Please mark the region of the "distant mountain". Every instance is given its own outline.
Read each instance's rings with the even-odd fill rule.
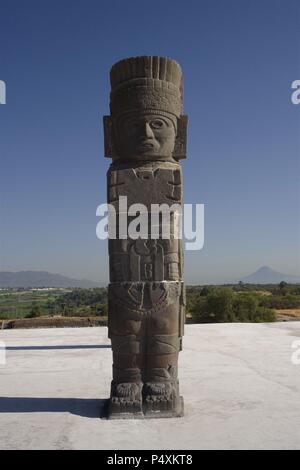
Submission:
[[[97,283],[93,281],[82,279],[83,280],[69,278],[59,274],[55,274],[44,271],[22,271],[18,272],[0,272],[0,288],[8,287],[13,288],[22,287],[26,288],[33,287],[56,287],[60,288],[75,287],[88,288],[103,287],[103,283]]]
[[[249,275],[232,282],[233,283],[237,283],[241,281],[245,283],[258,284],[276,284],[282,281],[289,283],[300,283],[300,277],[284,274],[276,271],[267,266],[263,266],[253,273]]]

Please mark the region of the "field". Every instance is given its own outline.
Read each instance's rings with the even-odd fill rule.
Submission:
[[[21,325],[25,327],[36,324],[37,325],[47,324],[55,326],[59,326],[60,322],[64,326],[76,324],[84,326],[88,326],[90,322],[94,323],[105,319],[107,299],[106,290],[102,288],[96,289],[81,289],[46,288],[42,289],[0,289],[0,319],[7,325],[9,321],[13,321],[15,325]]]
[[[32,289],[28,290],[18,289],[0,289],[0,319],[8,319],[23,318],[29,315],[32,310],[33,306],[37,305],[40,309],[41,314],[49,314],[48,305],[64,293],[70,291],[66,289]]]
[[[292,320],[296,321],[300,321],[300,308],[296,309],[275,309],[278,321],[292,321]]]

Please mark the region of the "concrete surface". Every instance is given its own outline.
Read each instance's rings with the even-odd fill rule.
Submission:
[[[0,449],[255,449],[300,449],[300,363],[300,352],[300,323],[187,325],[184,340],[184,350],[180,356],[180,376],[181,392],[185,400],[185,417],[176,419],[115,421],[99,419],[100,410],[109,394],[111,374],[111,351],[105,327],[70,329],[0,330],[0,341],[5,341],[7,348],[7,365],[0,365]]]

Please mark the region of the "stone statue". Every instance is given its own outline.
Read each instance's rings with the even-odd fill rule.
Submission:
[[[183,281],[183,260],[181,240],[174,236],[174,213],[169,225],[170,234],[167,239],[162,236],[163,222],[159,219],[159,236],[153,240],[150,229],[145,238],[123,238],[109,239],[110,277],[108,315],[108,326],[113,352],[113,376],[109,406],[109,418],[131,418],[174,417],[183,415],[183,399],[179,396],[178,370],[178,354],[181,349],[184,321],[185,293]],[[127,206],[138,203],[144,204],[151,216],[152,204],[182,205],[182,172],[178,160],[185,158],[187,117],[182,114],[183,102],[182,71],[175,61],[168,58],[153,56],[142,56],[122,60],[113,66],[110,73],[111,88],[110,103],[110,116],[104,116],[105,155],[113,160],[108,172],[108,203],[113,205],[117,213],[122,212],[119,200],[120,196],[127,196]]]

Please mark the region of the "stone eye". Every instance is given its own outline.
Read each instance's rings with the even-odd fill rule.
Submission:
[[[126,132],[130,135],[132,135],[136,133],[140,125],[138,121],[128,121],[127,123],[126,121],[125,127],[124,125]]]
[[[165,122],[159,119],[155,119],[157,120],[150,121],[152,122],[150,123],[152,128],[157,129],[162,129],[160,128],[164,127]]]
[[[131,124],[132,127],[136,129],[137,128],[139,127],[140,123],[137,121],[133,121]]]

